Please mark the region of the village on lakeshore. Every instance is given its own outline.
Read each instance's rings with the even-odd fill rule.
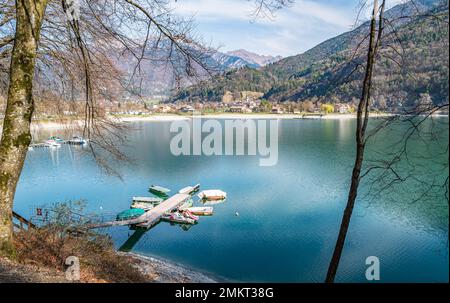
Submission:
[[[119,118],[162,115],[186,115],[199,114],[210,115],[225,114],[260,115],[264,114],[285,115],[299,115],[304,117],[329,116],[337,117],[342,116],[348,117],[355,113],[357,107],[358,99],[353,99],[348,102],[342,102],[337,96],[332,96],[328,99],[320,99],[316,97],[301,101],[272,102],[263,98],[263,93],[250,91],[243,91],[239,93],[232,93],[228,91],[222,96],[221,102],[194,99],[192,100],[171,102],[166,95],[157,95],[145,98],[134,98],[126,97],[120,100],[110,101],[99,99],[96,105],[97,115]],[[67,119],[76,119],[86,103],[82,100],[78,101],[66,102],[57,107],[51,105],[54,101],[50,100],[42,100],[40,105],[38,104],[33,120],[38,121],[49,121],[62,118]],[[398,102],[397,107],[393,108],[387,108],[385,97],[379,97],[373,100],[372,113],[377,114],[391,114],[402,113],[405,109],[402,102]],[[432,103],[431,97],[425,93],[420,98],[415,106],[426,107]],[[5,101],[0,96],[0,113],[3,112]],[[448,111],[435,111],[435,115],[443,114],[448,116]]]

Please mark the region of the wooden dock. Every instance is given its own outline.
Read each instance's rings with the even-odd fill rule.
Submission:
[[[187,194],[179,194],[179,193],[172,196],[144,214],[134,219],[119,221],[114,221],[104,222],[97,224],[90,224],[84,227],[90,229],[115,226],[131,225],[135,225],[146,228],[150,228],[157,224],[165,213],[170,212],[180,206],[190,198],[191,196]]]

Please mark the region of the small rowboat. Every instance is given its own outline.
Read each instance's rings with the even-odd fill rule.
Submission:
[[[178,212],[174,212],[174,213],[167,214],[162,217],[165,220],[172,222],[186,224],[194,224],[198,221],[184,216],[182,214]]]
[[[44,145],[47,147],[53,148],[57,148],[61,147],[61,144],[57,142],[54,140],[48,140],[44,142]]]
[[[130,209],[120,212],[121,213],[117,214],[116,219],[117,221],[128,220],[136,218],[144,214],[145,212],[145,210],[137,208],[132,208],[134,209]]]
[[[48,139],[51,140],[52,140],[56,142],[61,144],[66,142],[61,138],[57,136],[53,136]]]
[[[140,203],[138,202],[145,203],[149,203],[155,205],[155,206],[159,204],[164,201],[162,198],[156,197],[133,197],[132,199],[133,203]]]
[[[166,193],[170,192],[170,189],[165,188],[157,185],[152,185],[148,188],[151,190],[156,191],[162,193]]]
[[[194,193],[199,190],[200,186],[200,184],[197,184],[193,186],[188,186],[181,189],[180,189],[178,193],[183,194],[190,194]]]
[[[154,205],[150,203],[138,202],[133,202],[130,207],[130,208],[135,209],[144,209],[142,210],[147,211],[154,208]]]
[[[213,215],[213,207],[189,207],[191,208],[187,208],[186,210],[195,215],[207,216],[212,215]]]
[[[82,138],[83,137],[78,136],[74,136],[66,142],[69,144],[74,145],[85,145],[89,142],[87,140]]]
[[[226,199],[227,194],[224,192],[220,190],[204,190],[198,194],[198,197],[203,200],[222,200]]]
[[[155,195],[159,197],[164,198],[168,197],[167,193],[171,190],[160,186],[155,185],[151,185],[149,188],[149,192],[150,192]]]
[[[225,202],[226,200],[227,199],[224,199],[220,200],[200,200],[204,206],[211,206],[220,204]]]

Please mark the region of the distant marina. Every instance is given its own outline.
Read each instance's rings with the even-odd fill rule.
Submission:
[[[84,146],[88,144],[88,140],[85,139],[79,136],[73,136],[71,139],[65,140],[57,136],[53,136],[43,142],[39,143],[34,143],[30,144],[29,148],[27,149],[32,150],[35,148],[59,148],[63,144],[76,145],[80,145]]]

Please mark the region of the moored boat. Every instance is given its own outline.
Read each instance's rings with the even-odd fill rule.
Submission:
[[[152,203],[138,202],[133,202],[130,207],[130,208],[135,209],[144,209],[142,210],[147,211],[154,208],[154,205]]]
[[[204,207],[191,207],[186,209],[186,210],[195,215],[207,216],[212,215],[213,215],[213,207],[209,207],[208,206]]]
[[[45,146],[48,147],[54,148],[61,147],[61,144],[54,140],[50,139],[48,141],[47,139],[44,143]]]
[[[203,200],[225,200],[227,195],[226,192],[219,190],[204,190],[198,194],[198,197]]]
[[[174,213],[170,213],[163,216],[162,219],[172,222],[178,223],[189,224],[194,224],[198,221],[184,216],[181,213],[177,212],[172,212]]]
[[[69,140],[67,142],[68,144],[77,145],[83,145],[87,144],[87,140],[79,136],[74,136]]]
[[[52,140],[56,142],[61,144],[65,143],[64,139],[61,138],[57,136],[53,136],[48,139],[51,140]]]
[[[140,203],[138,202],[145,203],[149,203],[155,205],[155,206],[160,204],[160,203],[164,201],[162,198],[156,197],[133,197],[132,199],[133,203]]]
[[[164,198],[168,196],[168,192],[170,192],[170,189],[165,188],[161,186],[155,185],[151,185],[149,188],[149,192],[159,197]]]
[[[227,199],[223,199],[219,200],[200,200],[201,203],[205,206],[217,205],[225,202],[226,200]]]
[[[136,218],[144,214],[145,212],[145,210],[138,208],[133,208],[131,209],[125,210],[117,214],[116,219],[118,221],[128,220]]]

